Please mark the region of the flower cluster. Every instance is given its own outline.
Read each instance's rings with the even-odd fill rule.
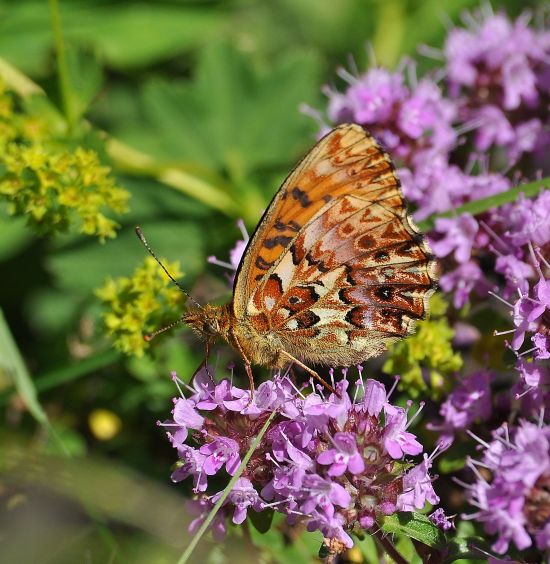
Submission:
[[[512,22],[502,13],[494,14],[486,9],[466,19],[466,28],[455,28],[450,31],[444,49],[446,61],[446,73],[450,94],[458,100],[462,120],[476,123],[474,145],[477,150],[486,151],[492,147],[504,148],[509,163],[515,163],[525,152],[542,152],[550,140],[547,130],[549,115],[545,102],[550,84],[549,63],[550,46],[548,31],[538,30],[529,25],[531,17],[527,12]]]
[[[148,255],[142,265],[136,269],[131,277],[121,277],[117,279],[108,279],[102,287],[96,290],[96,294],[109,309],[103,315],[106,328],[116,347],[127,354],[142,356],[147,344],[142,336],[173,321],[174,311],[180,311],[185,301],[185,295],[175,287],[156,261]],[[172,263],[162,259],[163,263],[176,279],[182,275],[177,262]]]
[[[380,140],[389,151],[409,167],[413,167],[423,159],[428,159],[438,154],[448,152],[457,141],[457,135],[453,127],[457,111],[453,103],[445,99],[438,85],[429,79],[424,79],[412,86],[407,86],[402,72],[393,72],[380,68],[373,68],[363,75],[355,77],[341,68],[339,75],[349,84],[344,94],[326,87],[325,92],[329,98],[328,117],[334,123],[354,122],[364,125]]]
[[[276,376],[274,380],[262,383],[251,399],[250,392],[233,386],[227,378],[216,384],[211,378],[211,367],[196,374],[190,396],[175,397],[171,420],[161,424],[168,430],[168,436],[180,459],[172,475],[175,482],[190,478],[199,497],[194,508],[199,515],[192,525],[195,529],[222,493],[207,493],[212,476],[234,475],[251,442],[272,412],[277,412],[258,449],[253,454],[214,523],[218,534],[224,530],[227,516],[236,524],[242,523],[250,509],[254,511],[275,510],[286,515],[291,522],[302,521],[310,531],[320,529],[330,550],[337,552],[354,545],[350,534],[372,529],[383,517],[398,512],[422,509],[426,503],[437,504],[439,499],[433,488],[430,473],[433,458],[425,454],[421,463],[413,464],[408,457],[422,454],[423,447],[409,430],[413,418],[407,421],[408,410],[390,404],[384,386],[375,380],[363,381],[360,368],[359,378],[352,400],[347,392],[348,382],[344,380],[335,385],[339,395],[324,396],[321,391],[304,394],[296,388],[288,376]]]
[[[438,407],[439,417],[427,426],[437,432],[440,448],[471,439],[471,428],[481,422],[493,429],[504,420],[512,422],[517,414],[530,418],[550,408],[550,191],[526,186],[521,194],[522,183],[536,180],[549,171],[544,156],[550,144],[550,34],[536,26],[542,21],[526,13],[513,20],[502,13],[494,13],[487,2],[478,11],[463,15],[463,24],[450,29],[442,51],[422,46],[422,52],[438,61],[431,72],[417,78],[415,64],[408,60],[394,72],[374,67],[363,73],[338,72],[345,83],[344,89],[324,88],[329,100],[326,113],[329,123],[358,122],[375,135],[395,159],[406,199],[412,204],[414,218],[431,226],[430,245],[441,266],[440,288],[450,295],[454,308],[419,324],[417,334],[391,347],[383,368],[386,373],[400,374],[402,386],[411,394],[430,393],[433,400],[448,394]],[[509,432],[505,426],[495,433],[482,462],[469,462],[479,481],[468,489],[470,499],[479,510],[472,518],[484,524],[487,532],[497,534],[496,551],[505,553],[511,540],[520,551],[534,544],[542,551],[548,551],[550,529],[548,453],[548,431],[542,414],[539,426],[523,422]],[[507,356],[498,342],[489,336],[481,338],[479,329],[489,323],[498,329],[494,335],[506,335]],[[467,374],[459,374],[463,361],[450,345],[471,350]],[[502,327],[502,315],[490,320],[487,312],[496,310],[510,318],[510,325]],[[468,445],[454,444],[450,460],[460,455]],[[457,208],[472,203],[467,210],[484,209],[482,213],[456,213]],[[436,512],[430,518],[444,528],[445,517]],[[540,463],[529,468],[539,451]]]
[[[493,376],[489,371],[483,370],[471,374],[459,382],[440,408],[441,422],[436,424],[432,423],[428,424],[428,429],[440,431],[439,443],[443,446],[447,446],[452,442],[455,433],[469,428],[475,422],[490,419],[492,408],[492,399],[490,386]]]
[[[107,216],[106,212],[120,214],[126,212],[129,193],[116,185],[110,168],[102,165],[97,151],[80,147],[70,150],[60,147],[50,132],[55,129],[42,120],[18,109],[15,98],[0,81],[0,201],[6,202],[8,214],[26,216],[29,224],[42,233],[63,232],[75,224],[83,234],[99,237],[100,241],[115,236],[118,223]]]
[[[493,432],[493,440],[489,443],[480,440],[481,445],[485,450],[481,461],[469,460],[468,465],[478,479],[474,484],[464,484],[470,502],[478,511],[465,517],[483,522],[486,532],[498,536],[492,548],[499,553],[506,552],[511,541],[520,550],[530,547],[534,541],[540,550],[549,550],[550,543],[550,426],[523,421],[515,427],[510,428],[505,424]],[[486,470],[491,471],[491,479],[486,478]]]

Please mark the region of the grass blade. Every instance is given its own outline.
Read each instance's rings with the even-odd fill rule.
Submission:
[[[507,191],[503,192],[481,199],[469,202],[455,209],[442,213],[432,215],[423,221],[417,223],[421,231],[429,231],[434,227],[436,219],[441,218],[455,217],[465,213],[469,213],[473,215],[479,214],[502,205],[516,201],[521,193],[527,198],[536,196],[544,190],[550,188],[550,176],[545,178],[529,183],[519,185]]]
[[[24,362],[3,313],[0,308],[0,370],[4,371],[12,382],[24,401],[28,410],[39,423],[50,430],[49,420],[38,400],[36,388]]]

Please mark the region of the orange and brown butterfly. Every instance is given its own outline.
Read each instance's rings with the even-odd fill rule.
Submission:
[[[335,128],[320,140],[289,175],[266,210],[247,246],[235,278],[232,301],[226,305],[198,307],[181,318],[209,342],[221,338],[225,340],[243,357],[252,389],[251,364],[280,368],[295,362],[321,380],[308,365],[349,366],[381,354],[389,344],[410,334],[416,321],[425,317],[436,280],[436,264],[427,244],[407,213],[395,168],[389,156],[360,125],[346,124]]]

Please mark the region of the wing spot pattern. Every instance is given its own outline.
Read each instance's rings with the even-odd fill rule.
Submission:
[[[302,208],[305,208],[311,205],[311,201],[308,196],[306,192],[302,190],[298,187],[294,187],[292,190],[292,196],[294,200],[298,201]]]
[[[267,271],[268,270],[272,267],[274,263],[266,261],[263,257],[259,255],[256,259],[255,264],[255,266],[261,270]]]
[[[270,238],[265,240],[263,246],[268,249],[272,249],[279,245],[284,248],[292,241],[293,237],[289,236],[281,236],[283,235]]]

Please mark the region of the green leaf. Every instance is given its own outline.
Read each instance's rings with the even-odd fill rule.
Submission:
[[[380,560],[376,543],[372,536],[367,535],[362,539],[358,539],[355,544],[359,549],[363,557],[366,564],[379,564]]]
[[[39,402],[34,384],[22,358],[18,348],[3,314],[2,310],[0,310],[0,371],[12,381],[25,403],[28,410],[39,423],[45,427],[49,427],[48,417]]]
[[[78,122],[83,115],[87,112],[89,106],[97,95],[103,84],[103,75],[101,63],[97,54],[78,46],[67,45],[67,59],[68,71],[71,89],[72,106],[75,122]]]
[[[0,238],[0,261],[8,259],[15,255],[30,243],[33,237],[32,233],[26,226],[26,218],[8,217],[0,215],[0,231],[2,235]]]
[[[70,244],[66,244],[47,257],[48,268],[56,277],[59,285],[66,290],[72,290],[80,294],[85,294],[100,286],[107,277],[125,276],[131,273],[137,264],[141,262],[146,252],[135,235],[133,226],[127,225],[121,229],[119,236],[103,245],[89,239],[79,238]],[[186,274],[193,276],[202,270],[205,259],[203,250],[203,237],[197,225],[172,219],[143,222],[142,229],[158,256],[171,260],[178,260]]]
[[[425,516],[419,513],[407,512],[395,514],[383,518],[381,526],[384,532],[390,534],[403,534],[424,544],[430,547],[442,550],[446,547],[447,543],[445,536],[442,531],[438,528]]]
[[[452,538],[447,547],[447,553],[443,561],[444,564],[450,564],[458,560],[479,561],[486,561],[482,554],[491,552],[490,545],[481,537]]]
[[[257,531],[260,533],[266,533],[271,527],[273,521],[274,511],[272,510],[263,510],[265,511],[258,512],[252,511],[248,513],[249,520]]]
[[[268,69],[258,68],[250,57],[223,43],[210,45],[201,54],[193,80],[147,80],[138,98],[138,110],[127,110],[115,115],[102,112],[102,118],[113,124],[107,128],[124,142],[155,157],[150,167],[153,174],[165,182],[159,167],[170,167],[207,183],[240,205],[224,211],[249,218],[256,218],[275,192],[278,184],[265,183],[265,171],[272,175],[274,169],[280,169],[279,178],[284,178],[291,166],[312,142],[317,128],[315,122],[297,111],[301,103],[314,101],[318,96],[319,61],[316,56],[301,52],[283,57]],[[200,200],[204,190],[191,186],[187,193]]]
[[[123,70],[150,65],[176,56],[188,50],[209,42],[218,35],[225,19],[224,11],[207,7],[158,3],[152,4],[129,2],[111,3],[61,2],[61,16],[65,36],[71,43],[91,47],[103,57],[109,66]],[[47,2],[41,0],[13,2],[0,0],[0,53],[22,70],[34,75],[44,76],[49,69],[52,40]]]

